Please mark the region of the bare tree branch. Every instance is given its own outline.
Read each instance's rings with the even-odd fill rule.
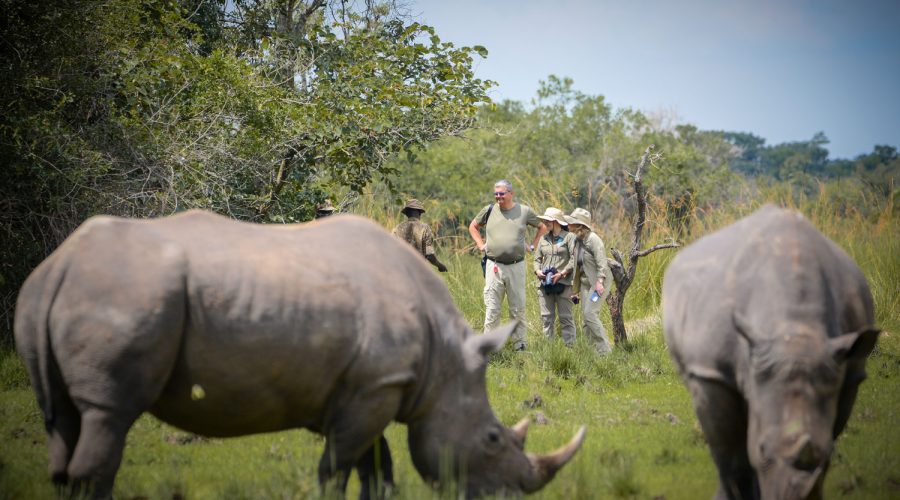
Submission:
[[[658,250],[668,248],[677,248],[681,246],[674,241],[668,243],[658,244],[652,247],[639,252],[638,252],[637,256],[642,257],[650,254]]]
[[[625,296],[635,277],[639,258],[661,249],[681,246],[674,241],[655,245],[647,249],[641,250],[643,231],[646,221],[646,189],[642,181],[642,174],[645,168],[660,158],[659,153],[653,153],[654,145],[649,145],[643,154],[634,174],[626,173],[632,179],[637,205],[637,212],[635,218],[630,251],[628,255],[627,265],[622,254],[615,248],[610,249],[614,259],[608,259],[616,286],[616,292],[610,294],[607,299],[613,323],[614,337],[616,344],[627,342],[627,333],[624,326],[623,307]]]

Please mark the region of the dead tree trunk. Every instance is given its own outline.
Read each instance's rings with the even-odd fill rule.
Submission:
[[[646,189],[642,182],[642,170],[659,158],[658,154],[652,152],[654,145],[649,145],[642,156],[636,171],[632,177],[637,203],[637,212],[634,222],[631,248],[628,257],[627,265],[621,253],[616,248],[610,248],[613,258],[608,260],[616,286],[615,292],[608,295],[607,300],[610,310],[613,326],[614,340],[617,345],[628,341],[623,314],[623,307],[626,294],[635,277],[638,259],[660,249],[667,248],[674,248],[680,245],[674,241],[660,244],[641,251],[641,242],[646,216]]]

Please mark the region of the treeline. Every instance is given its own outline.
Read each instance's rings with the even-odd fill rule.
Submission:
[[[900,166],[896,147],[888,145],[876,145],[871,153],[859,155],[854,159],[830,159],[827,148],[828,140],[824,133],[819,132],[809,141],[793,142],[767,146],[764,139],[750,133],[734,132],[711,132],[720,135],[735,147],[734,156],[729,162],[729,166],[732,170],[751,176],[768,176],[776,180],[794,181],[805,176],[820,179],[832,179],[852,176],[857,177],[869,187],[885,195],[889,195],[892,188],[891,180],[896,179]]]
[[[627,179],[647,145],[654,144],[663,157],[646,174],[645,182],[662,202],[671,231],[680,232],[697,216],[726,204],[731,205],[757,198],[762,191],[786,191],[795,201],[827,191],[837,212],[849,210],[876,213],[881,202],[897,197],[896,181],[900,178],[900,160],[895,147],[884,145],[854,159],[829,159],[826,136],[820,132],[808,141],[766,145],[764,139],[750,133],[701,130],[690,124],[669,125],[662,120],[628,108],[616,108],[601,95],[588,95],[576,90],[571,79],[552,76],[540,83],[537,94],[529,106],[511,100],[481,108],[477,127],[460,137],[434,143],[414,158],[396,159],[396,170],[404,173],[395,184],[402,191],[428,199],[434,209],[431,214],[446,235],[459,234],[479,208],[490,202],[489,193],[493,180],[506,177],[518,182],[519,196],[540,210],[549,205],[564,207],[582,206],[591,210],[600,221],[634,203]],[[836,189],[822,190],[825,183],[836,184]]]

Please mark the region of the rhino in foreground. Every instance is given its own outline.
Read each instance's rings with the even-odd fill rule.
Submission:
[[[132,220],[102,216],[89,219],[29,276],[18,297],[15,321],[16,346],[27,367],[48,432],[49,471],[53,481],[100,498],[110,496],[129,428],[145,410],[168,423],[199,435],[223,437],[303,427],[326,436],[318,473],[321,484],[334,477],[342,490],[354,466],[361,478],[363,498],[393,478],[383,430],[393,419],[406,424],[413,464],[426,481],[438,482],[449,469],[454,478],[463,477],[468,495],[539,491],[575,453],[584,439],[584,426],[567,445],[546,456],[523,452],[527,419],[508,429],[493,415],[485,391],[487,355],[503,346],[514,324],[484,335],[475,335],[455,306],[445,285],[410,247],[363,217],[341,216],[304,225],[270,226],[238,222],[206,212],[193,211],[159,220]]]
[[[877,339],[871,294],[862,272],[844,252],[797,213],[768,205],[734,224],[698,240],[677,255],[665,273],[662,296],[664,333],[669,350],[691,395],[697,415],[719,473],[720,483],[716,498],[745,499],[755,498],[782,499],[820,498],[834,442],[847,423],[860,384],[866,376],[864,364]]]

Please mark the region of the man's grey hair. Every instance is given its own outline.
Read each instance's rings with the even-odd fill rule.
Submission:
[[[502,179],[495,182],[494,187],[501,186],[502,186],[508,191],[513,191],[513,187],[511,182],[505,179]]]

